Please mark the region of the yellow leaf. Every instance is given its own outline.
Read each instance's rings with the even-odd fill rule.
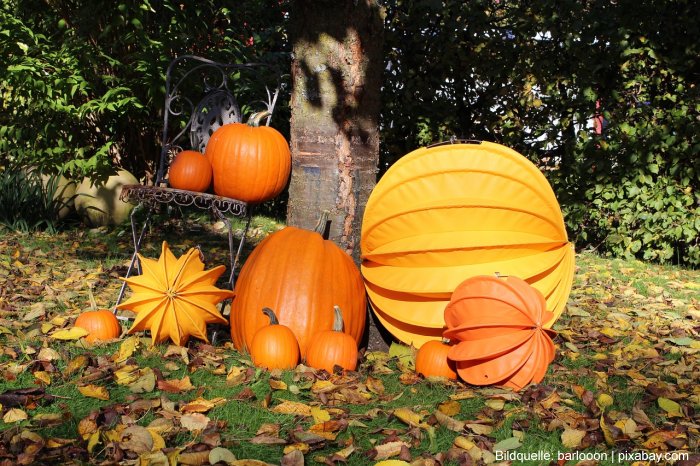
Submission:
[[[311,414],[316,424],[322,423],[330,420],[331,418],[330,414],[327,410],[314,406],[311,409]]]
[[[288,388],[287,384],[285,382],[278,379],[271,378],[270,377],[269,382],[270,387],[274,390],[287,390]]]
[[[603,393],[602,393],[596,398],[596,403],[601,410],[604,411],[613,404],[614,400],[613,399],[610,395]]]
[[[496,411],[502,411],[505,405],[505,400],[501,399],[490,399],[485,402],[486,406],[487,406]]]
[[[461,411],[461,404],[456,401],[451,400],[440,403],[438,410],[443,414],[449,416],[453,416],[457,414]]]
[[[63,340],[77,340],[85,336],[90,332],[80,327],[71,327],[73,328],[60,330],[51,334],[50,337],[54,339]]]
[[[127,385],[136,382],[138,379],[140,374],[139,371],[139,366],[132,364],[128,364],[114,371],[114,381],[119,385]]]
[[[303,454],[307,454],[310,450],[310,446],[305,443],[300,442],[292,444],[291,444],[284,447],[283,452],[285,455],[290,453],[291,452],[296,450],[301,452]]]
[[[394,410],[392,414],[400,420],[405,423],[409,425],[414,427],[425,426],[424,424],[421,424],[422,416],[407,408],[400,407]]]
[[[571,429],[567,427],[561,435],[561,441],[564,446],[570,449],[575,449],[579,447],[582,441],[586,434],[586,431],[582,430],[575,429]]]
[[[606,441],[607,445],[611,447],[615,445],[615,439],[612,433],[605,420],[604,414],[600,418],[600,427],[603,433],[605,441]]]
[[[89,437],[89,439],[87,447],[87,452],[92,453],[94,449],[100,442],[100,432],[98,431],[94,431]]]
[[[113,355],[112,359],[116,364],[120,364],[126,361],[130,357],[131,357],[139,345],[140,341],[137,337],[132,336],[123,341],[120,345],[119,349],[117,353]]]
[[[368,390],[373,393],[380,395],[384,394],[385,390],[383,383],[380,379],[368,376],[365,382]]]
[[[8,424],[22,421],[28,419],[28,416],[26,412],[18,408],[12,408],[7,411],[3,417],[3,421]]]
[[[384,460],[378,462],[373,465],[376,466],[410,466],[410,463],[407,462],[402,460]]]
[[[166,448],[166,444],[165,441],[161,435],[154,429],[147,429],[151,436],[153,440],[153,446],[151,450],[152,451],[157,451],[162,450]]]
[[[129,390],[133,393],[149,393],[153,391],[155,387],[156,383],[156,377],[154,371],[149,367],[147,367],[138,371],[138,378],[133,382],[128,384]]]
[[[45,371],[35,371],[33,374],[36,379],[42,382],[47,385],[51,384],[51,377],[49,373]]]
[[[310,406],[302,403],[288,400],[284,400],[283,402],[274,407],[271,411],[282,414],[289,414],[306,416],[310,416],[312,415]]]
[[[663,397],[659,397],[657,401],[658,405],[666,412],[669,418],[676,417],[684,417],[681,406],[674,401]]]
[[[108,390],[102,386],[98,386],[93,384],[89,384],[89,385],[77,387],[81,394],[85,395],[83,396],[104,400],[109,400],[110,398]]]
[[[472,440],[466,437],[462,436],[457,436],[454,441],[454,445],[461,449],[468,450],[472,448],[477,445],[472,441]]]

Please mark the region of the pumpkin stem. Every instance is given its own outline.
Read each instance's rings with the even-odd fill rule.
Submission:
[[[315,225],[314,231],[318,233],[322,236],[324,240],[328,240],[330,233],[330,227],[331,221],[329,218],[329,210],[324,210],[320,215],[319,219],[316,226]]]
[[[268,317],[270,321],[270,325],[276,325],[280,324],[273,310],[265,306],[262,310],[263,313]]]
[[[88,289],[89,298],[91,310],[93,311],[97,310],[97,305],[96,301],[94,297],[93,290],[92,291],[93,286],[90,282]]]
[[[339,332],[343,332],[343,328],[344,324],[342,314],[342,312],[339,306],[335,305],[334,308],[334,314],[333,331]]]
[[[247,123],[249,126],[256,127],[260,126],[260,122],[265,118],[269,117],[271,114],[271,112],[267,110],[262,111],[251,114],[249,118]]]

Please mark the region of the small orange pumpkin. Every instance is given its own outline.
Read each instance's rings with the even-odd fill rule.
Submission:
[[[257,366],[269,369],[293,369],[297,364],[300,357],[299,346],[293,332],[287,327],[279,323],[275,314],[270,308],[264,308],[262,312],[269,318],[269,325],[258,330],[254,335],[250,349],[250,353],[253,363]]]
[[[289,146],[283,135],[270,126],[257,126],[261,118],[269,114],[263,111],[262,115],[253,116],[248,124],[238,123],[229,123],[218,128],[212,135],[207,144],[205,153],[211,164],[213,170],[214,192],[218,195],[252,203],[259,203],[274,198],[286,187],[291,170],[291,158]]]
[[[448,360],[448,353],[451,347],[444,342],[436,340],[432,340],[423,344],[419,349],[416,355],[415,366],[416,371],[426,377],[444,377],[453,380],[457,380],[457,374],[455,370],[455,365],[453,361]]]
[[[75,321],[74,326],[82,328],[89,332],[85,337],[85,340],[91,343],[96,341],[109,340],[119,338],[122,332],[122,329],[117,318],[113,312],[104,309],[92,310],[81,313]]]
[[[212,180],[212,168],[210,163],[206,156],[198,151],[190,150],[184,150],[177,154],[171,163],[169,170],[169,183],[172,188],[197,192],[205,192],[209,187]]]
[[[343,332],[343,323],[342,312],[339,306],[334,306],[334,320],[332,330],[323,331],[314,338],[307,352],[306,361],[309,366],[319,369],[324,369],[332,374],[336,365],[346,370],[356,370],[358,354],[357,343],[353,337]]]

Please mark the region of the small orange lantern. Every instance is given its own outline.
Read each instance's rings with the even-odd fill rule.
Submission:
[[[459,342],[448,352],[448,358],[456,362],[456,371],[465,382],[475,385],[503,385],[519,390],[531,382],[540,383],[555,355],[555,349],[552,339],[556,332],[542,326],[552,319],[552,313],[546,310],[546,302],[542,293],[520,278],[512,277],[481,276],[473,277],[461,283],[454,292],[444,314],[447,327],[443,337]]]

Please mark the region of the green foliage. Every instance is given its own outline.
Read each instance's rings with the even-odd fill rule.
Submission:
[[[152,173],[157,162],[164,92],[164,75],[168,64],[176,55],[193,54],[228,62],[241,62],[264,59],[252,45],[278,41],[277,11],[264,8],[263,2],[246,1],[227,8],[212,0],[193,3],[140,1],[117,3],[100,0],[88,3],[71,0],[61,0],[54,2],[2,0],[0,10],[0,53],[6,60],[7,66],[0,67],[0,167],[11,162],[69,171],[77,177],[107,175],[115,165],[120,165],[137,174]]]
[[[382,170],[412,149],[453,136],[499,142],[521,152],[544,169],[566,213],[570,234],[579,247],[591,246],[615,255],[632,255],[651,260],[700,264],[700,137],[699,63],[700,29],[691,1],[675,0],[670,2],[516,1],[479,0],[471,2],[419,0],[387,2],[386,58],[387,62],[384,85]],[[599,113],[607,120],[602,135],[596,132],[591,121]]]
[[[54,199],[54,194],[57,189],[58,176],[48,177],[46,184],[42,183],[41,177],[37,171],[22,169],[7,169],[0,172],[0,225],[12,230],[27,232],[39,229],[55,230],[58,222],[58,213],[63,201],[59,199]]]

